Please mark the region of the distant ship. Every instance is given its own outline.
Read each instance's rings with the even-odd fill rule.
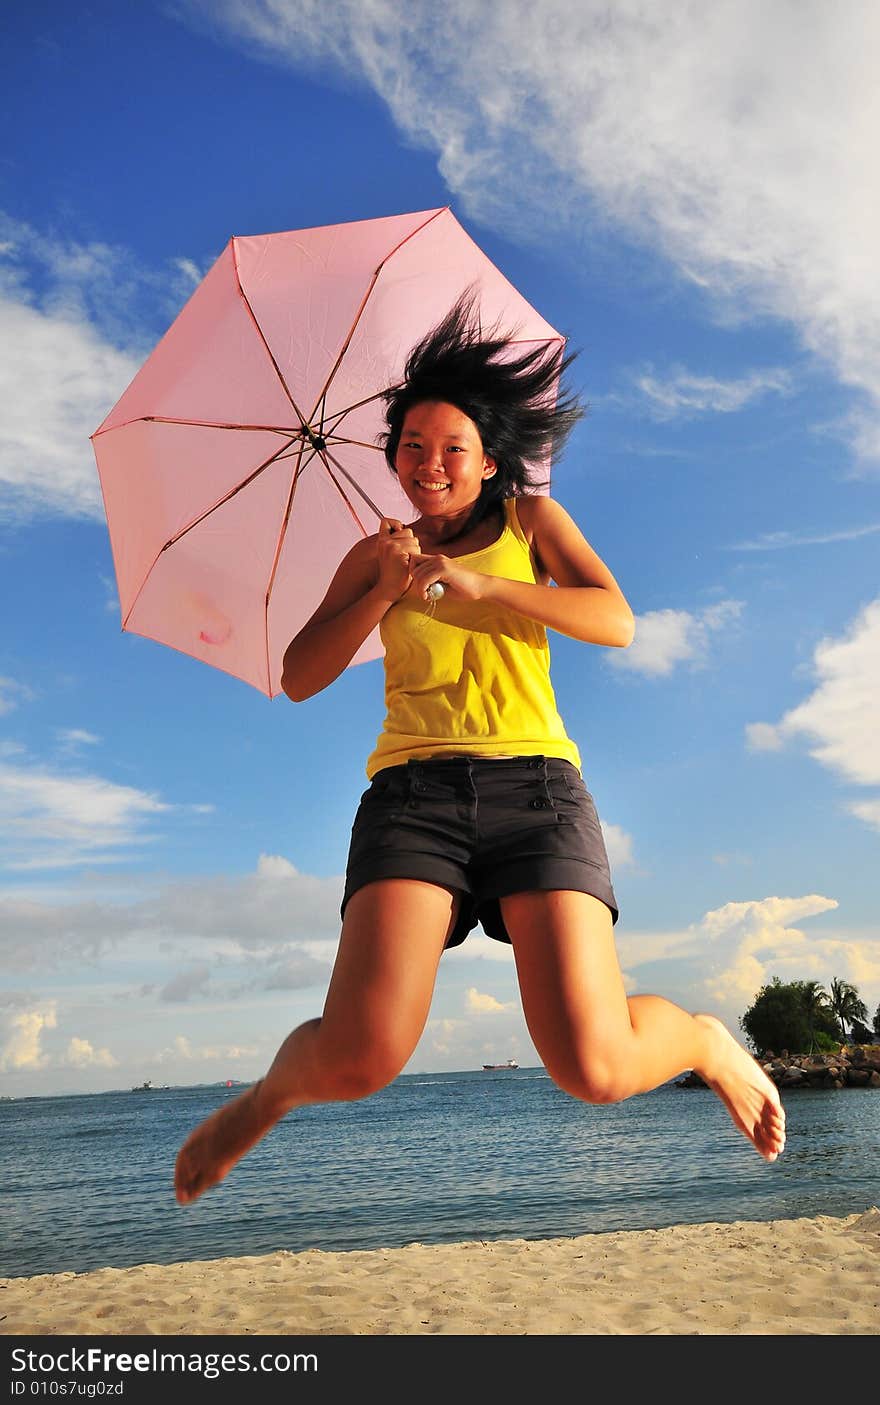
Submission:
[[[510,1059],[504,1063],[496,1064],[486,1064],[482,1065],[483,1071],[494,1071],[512,1069],[518,1069],[518,1063],[512,1059]]]
[[[140,1092],[155,1091],[150,1080],[146,1080],[143,1084],[134,1086],[131,1089],[132,1092]]]

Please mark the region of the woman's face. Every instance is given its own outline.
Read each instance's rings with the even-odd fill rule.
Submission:
[[[469,511],[479,496],[483,480],[495,472],[495,462],[485,454],[477,427],[471,419],[456,407],[444,402],[422,402],[410,408],[406,413],[395,460],[399,481],[408,498],[425,517],[447,516]]]

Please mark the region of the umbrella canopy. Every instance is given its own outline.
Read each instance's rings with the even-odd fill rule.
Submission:
[[[232,239],[93,437],[119,591],[123,629],[157,640],[242,679],[272,697],[279,692],[283,653],[321,600],[342,557],[358,539],[376,531],[381,515],[410,519],[412,512],[376,443],[384,424],[382,391],[400,382],[407,354],[472,284],[477,290],[482,321],[517,328],[517,344],[552,344],[565,340],[524,299],[474,243],[448,208],[273,234]],[[354,663],[382,654],[377,630],[358,651]]]

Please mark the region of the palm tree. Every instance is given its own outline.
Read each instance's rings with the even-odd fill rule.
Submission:
[[[857,989],[851,984],[841,980],[832,979],[830,997],[828,1003],[830,1008],[840,1023],[845,1040],[847,1027],[856,1021],[865,1022],[868,1016],[867,1007],[859,997]]]
[[[815,1022],[816,1016],[824,1013],[831,1007],[828,995],[821,983],[815,981],[801,982],[801,993],[804,1011],[808,1021],[810,1041],[809,1050],[810,1055],[815,1052]]]

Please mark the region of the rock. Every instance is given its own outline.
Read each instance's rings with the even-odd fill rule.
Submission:
[[[801,1069],[796,1067],[791,1067],[782,1074],[781,1081],[781,1086],[788,1088],[798,1086],[802,1084],[806,1081],[805,1075]]]
[[[708,1086],[701,1076],[692,1070],[676,1082],[675,1086],[682,1088],[689,1088],[698,1087],[707,1088]]]
[[[880,1088],[880,1044],[874,1045],[843,1045],[838,1052],[790,1056],[784,1051],[779,1057],[766,1050],[758,1055],[758,1062],[777,1087],[788,1090],[800,1087],[824,1089],[855,1088]],[[691,1072],[676,1080],[675,1086],[685,1088],[708,1086],[698,1074]]]

